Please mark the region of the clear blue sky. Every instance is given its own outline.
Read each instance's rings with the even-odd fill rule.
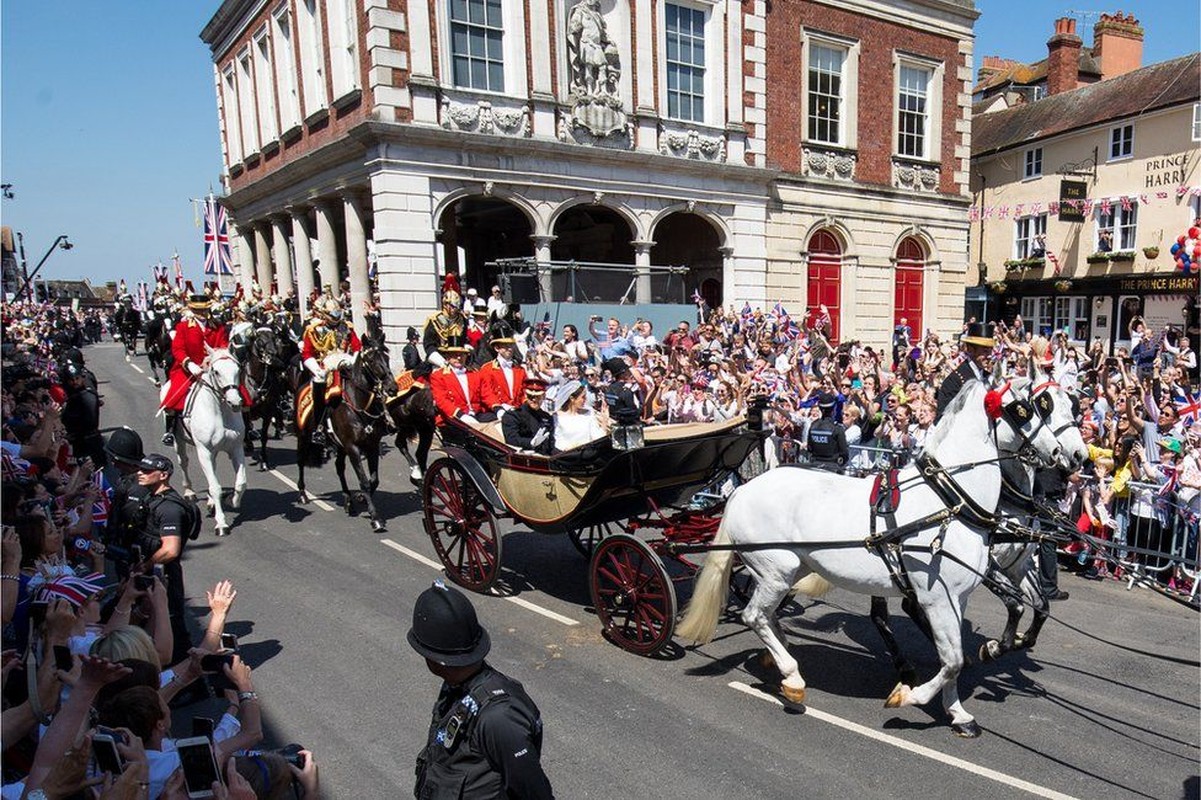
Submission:
[[[14,199],[0,201],[2,221],[23,233],[31,269],[59,233],[68,233],[76,248],[52,253],[43,271],[50,278],[88,277],[94,281],[149,279],[149,266],[178,250],[189,278],[199,281],[202,247],[189,199],[220,188],[220,153],[211,60],[198,34],[221,3],[217,0],[91,1],[9,0],[0,4],[0,87],[0,178],[13,185]],[[1030,62],[1044,57],[1054,19],[1068,11],[1125,11],[1138,17],[1146,30],[1144,64],[1192,53],[1201,24],[1197,0],[1116,0],[1110,7],[1073,0],[1062,5],[1038,0],[978,0],[975,55],[1002,55]],[[1095,17],[1083,17],[1079,28],[1088,45]]]

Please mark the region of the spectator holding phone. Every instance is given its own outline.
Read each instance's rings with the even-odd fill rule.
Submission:
[[[480,624],[469,598],[438,580],[418,597],[414,609],[412,626],[407,636],[409,644],[424,659],[430,672],[444,681],[434,706],[427,745],[417,759],[416,797],[458,796],[468,798],[553,798],[553,791],[540,763],[543,731],[539,710],[520,683],[496,670],[484,660],[490,649],[490,636]]]

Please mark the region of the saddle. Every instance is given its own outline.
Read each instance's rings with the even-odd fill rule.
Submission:
[[[397,389],[397,394],[390,398],[388,402],[392,403],[401,399],[411,391],[415,389],[424,389],[428,384],[424,378],[416,376],[414,370],[405,370],[395,376],[395,382]]]
[[[296,424],[298,430],[304,430],[311,417],[313,408],[312,389],[313,383],[309,382],[300,389],[296,396]],[[342,398],[342,378],[339,371],[335,370],[329,373],[325,393],[326,406],[332,408]]]

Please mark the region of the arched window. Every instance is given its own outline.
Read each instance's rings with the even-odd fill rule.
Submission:
[[[811,320],[821,313],[820,306],[824,305],[830,316],[830,329],[825,333],[832,343],[837,341],[840,333],[840,305],[842,250],[840,242],[829,230],[819,230],[810,238],[807,250],[809,256],[807,278],[809,314]]]
[[[924,336],[923,319],[924,266],[927,257],[924,245],[916,237],[905,237],[897,247],[895,278],[894,324],[899,325],[903,318],[910,329],[912,341],[917,344]]]

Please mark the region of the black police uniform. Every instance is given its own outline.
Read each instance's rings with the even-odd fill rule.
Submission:
[[[181,537],[181,546],[179,556],[161,565],[166,583],[169,616],[174,641],[172,663],[177,663],[187,657],[191,642],[186,623],[186,603],[182,567],[183,552],[188,540],[192,521],[183,497],[172,487],[164,491],[144,497],[145,521],[137,540],[142,547],[145,558],[149,558],[161,547],[163,538],[174,536]]]
[[[413,370],[420,366],[422,362],[421,356],[415,343],[411,341],[402,348],[403,370]]]
[[[484,661],[481,671],[459,686],[444,684],[434,707],[427,745],[418,758],[415,796],[421,800],[452,797],[467,800],[492,800],[496,798],[553,798],[553,790],[541,766],[542,724],[539,710],[520,683],[497,671]]]
[[[960,366],[946,376],[939,388],[937,394],[937,406],[936,421],[941,418],[946,409],[965,384],[974,380],[979,380],[974,363],[966,359]]]
[[[104,449],[104,442],[99,432],[100,399],[94,388],[86,387],[71,392],[66,399],[61,415],[61,420],[73,453],[76,458],[90,457],[95,465],[103,466],[107,460]]]
[[[835,471],[842,471],[849,459],[849,448],[846,440],[845,427],[830,417],[823,417],[810,424],[807,439],[807,446],[813,464],[824,469]]]
[[[549,455],[554,452],[553,419],[552,415],[540,409],[532,408],[528,402],[515,409],[506,413],[502,419],[502,428],[505,442],[511,446],[526,450],[531,450],[544,455]],[[532,444],[532,439],[542,430],[546,431],[546,437],[537,445]]]

